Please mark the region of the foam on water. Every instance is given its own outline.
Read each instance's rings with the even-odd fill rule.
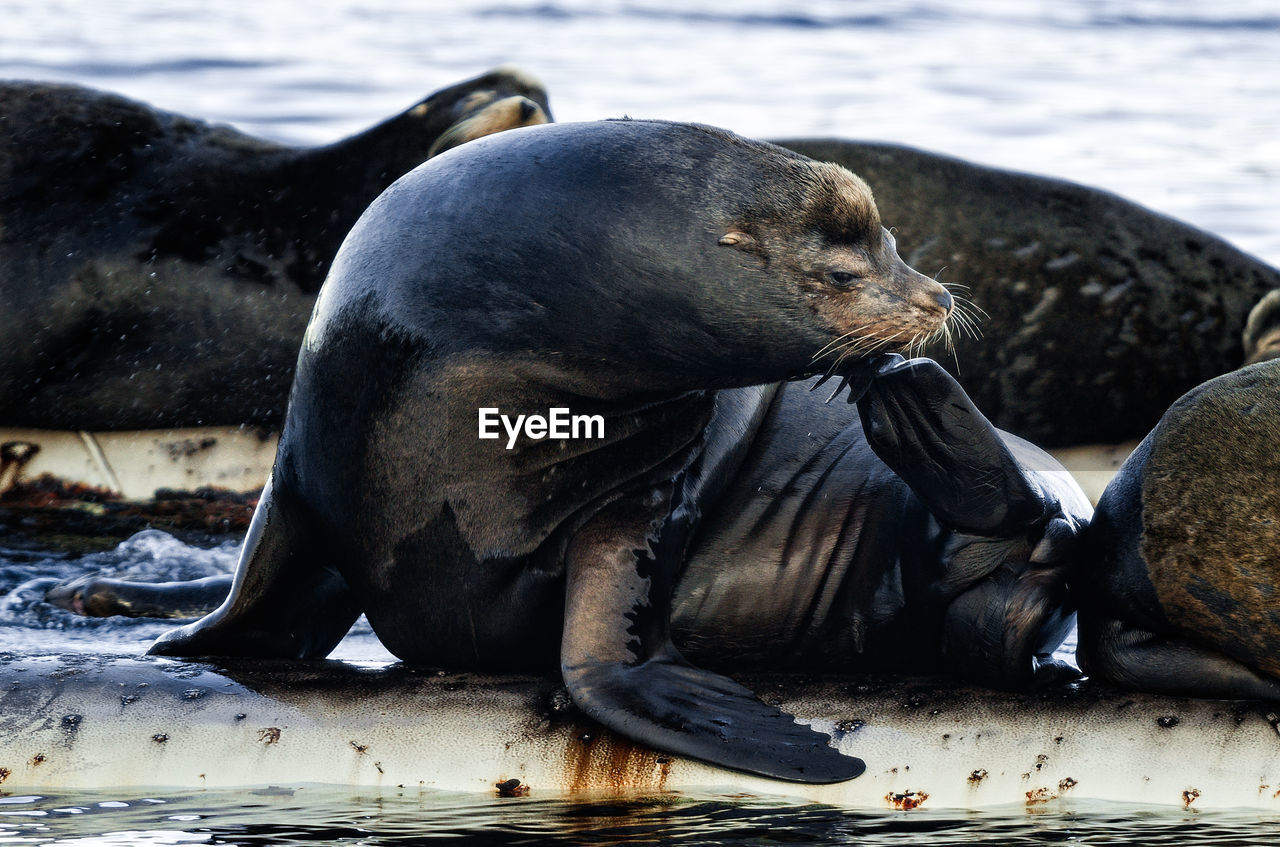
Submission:
[[[145,530],[120,543],[113,550],[76,556],[60,553],[0,548],[0,636],[7,651],[42,653],[81,651],[107,654],[136,655],[144,652],[155,639],[179,623],[171,620],[115,617],[99,618],[81,616],[44,602],[45,592],[58,582],[92,572],[120,579],[148,582],[187,580],[233,572],[239,553],[240,541],[228,540],[211,547],[192,546],[160,530]],[[363,616],[333,654],[335,658],[382,662],[394,659],[379,643]]]

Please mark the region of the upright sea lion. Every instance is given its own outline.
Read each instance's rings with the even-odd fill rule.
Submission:
[[[1267,291],[1280,287],[1280,272],[1214,236],[1106,192],[1060,180],[982,166],[947,156],[896,145],[833,140],[788,140],[780,143],[815,159],[836,162],[863,176],[874,188],[885,219],[892,221],[909,265],[973,286],[966,294],[985,312],[980,339],[956,336],[958,378],[995,424],[1044,446],[1120,442],[1142,438],[1176,398],[1198,384],[1241,365],[1240,335],[1249,309]]]
[[[560,669],[574,703],[606,726],[660,749],[783,779],[823,782],[855,777],[865,767],[725,677],[691,666],[672,643],[673,629],[705,657],[844,666],[927,642],[928,657],[1005,684],[1023,684],[1068,622],[1060,587],[1087,501],[1044,453],[996,431],[932,361],[868,358],[938,332],[952,305],[945,288],[902,263],[865,183],[846,170],[708,127],[648,121],[616,121],[515,130],[469,144],[423,165],[388,189],[357,223],[335,260],[306,333],[274,469],[249,531],[230,597],[214,614],[162,637],[151,650],[165,655],[323,656],[363,611],[386,648],[408,662],[475,669]],[[546,421],[526,437],[483,438],[485,415],[493,407],[522,420],[563,409],[602,420],[602,430],[577,440],[549,439]],[[782,381],[824,372],[842,377],[862,417]],[[758,648],[762,628],[784,641],[769,655]]]
[[[1280,620],[1275,595],[1280,582],[1280,449],[1280,360],[1270,359],[1210,380],[1180,398],[1128,459],[1101,498],[1088,539],[1080,580],[1080,658],[1090,674],[1143,690],[1213,697],[1280,699]]]
[[[537,82],[516,70],[501,69],[441,90],[396,117],[336,144],[311,149],[285,146],[153,108],[118,96],[69,85],[13,82],[0,84],[0,314],[0,425],[68,429],[124,429],[223,424],[279,425],[306,317],[339,243],[364,208],[391,182],[435,152],[491,132],[549,121],[546,94]]]

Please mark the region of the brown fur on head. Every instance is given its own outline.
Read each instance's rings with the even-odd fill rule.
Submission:
[[[460,117],[436,141],[428,151],[428,159],[469,141],[498,132],[514,128],[544,124],[550,122],[549,116],[538,104],[526,97],[517,95],[498,99],[495,91],[477,91],[462,99],[454,108]]]
[[[1243,365],[1248,365],[1280,357],[1280,289],[1275,289],[1263,297],[1250,312],[1243,335],[1243,341],[1245,357]]]
[[[855,355],[904,349],[941,329],[951,309],[951,298],[942,285],[910,268],[898,256],[893,236],[883,227],[871,189],[861,178],[837,164],[801,160],[790,163],[799,173],[804,190],[801,196],[778,199],[779,210],[755,216],[729,229],[718,243],[749,252],[768,264],[778,264],[791,272],[819,319],[844,342],[832,352]]]

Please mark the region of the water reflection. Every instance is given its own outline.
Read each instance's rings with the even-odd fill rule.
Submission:
[[[349,843],[365,845],[421,845],[444,838],[476,845],[637,845],[678,843],[684,845],[853,844],[865,846],[915,844],[982,845],[1115,844],[1163,846],[1265,844],[1278,819],[1272,814],[1146,810],[1096,802],[1062,806],[1013,807],[983,812],[924,810],[890,813],[853,812],[822,805],[751,796],[670,794],[626,799],[502,798],[407,790],[383,793],[310,786],[108,799],[82,795],[29,795],[0,798],[0,843],[298,845]]]

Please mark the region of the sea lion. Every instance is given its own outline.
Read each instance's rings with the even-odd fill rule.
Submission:
[[[1210,697],[1280,699],[1280,628],[1274,595],[1280,580],[1280,496],[1274,483],[1280,473],[1280,360],[1270,359],[1212,379],[1177,400],[1129,458],[1103,494],[1087,538],[1079,580],[1081,664],[1088,673],[1141,690]]]
[[[550,119],[545,92],[537,82],[516,70],[500,69],[439,91],[397,116],[339,143],[311,149],[284,146],[147,106],[115,95],[65,84],[0,82],[0,346],[0,425],[71,429],[129,429],[218,424],[279,426],[305,320],[333,256],[351,224],[384,187],[433,153],[500,129],[543,123]]]
[[[707,603],[699,589],[726,568],[788,570],[773,581],[805,580],[788,593],[752,598],[753,608],[776,616],[804,662],[815,661],[812,640],[852,652],[838,664],[913,643],[908,607],[931,615],[932,651],[1003,682],[1026,683],[1037,653],[1056,642],[1068,617],[1058,589],[1088,502],[1042,452],[994,431],[950,377],[930,361],[871,358],[884,349],[905,349],[942,327],[952,303],[946,289],[902,263],[865,183],[846,170],[706,126],[628,120],[519,129],[467,144],[421,166],[389,188],[360,219],[339,252],[306,333],[275,465],[249,530],[230,597],[217,611],[158,640],[151,652],[179,656],[323,656],[363,611],[388,650],[411,663],[483,670],[559,668],[571,698],[587,714],[632,739],[664,750],[782,779],[829,783],[858,775],[865,766],[727,678],[689,665],[671,641],[672,630],[685,632],[700,655],[726,652],[760,622],[738,608],[752,580],[726,586],[729,602]],[[562,408],[604,421],[601,432],[577,439],[483,437],[485,413],[495,406],[521,420]],[[839,377],[859,404],[858,417],[782,381],[820,373]],[[733,490],[745,484],[758,520],[742,529]]]
[[[892,222],[909,265],[973,286],[966,294],[985,313],[979,339],[957,334],[955,357],[939,356],[996,425],[1046,447],[1128,441],[1142,439],[1174,400],[1196,385],[1239,366],[1244,359],[1239,339],[1250,307],[1269,290],[1280,287],[1280,272],[1216,237],[1106,192],[1060,180],[978,165],[960,159],[898,145],[818,139],[779,142],[814,159],[840,163],[872,184],[883,215]]]

